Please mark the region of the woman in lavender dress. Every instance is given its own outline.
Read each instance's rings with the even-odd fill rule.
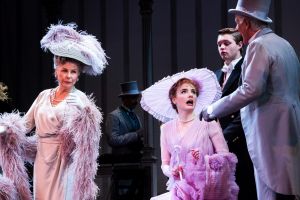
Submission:
[[[238,187],[235,183],[234,177],[236,158],[234,154],[229,153],[227,145],[222,133],[220,125],[215,121],[210,122],[200,121],[198,115],[199,106],[196,110],[197,103],[204,105],[220,97],[217,88],[214,97],[211,93],[212,99],[209,95],[205,95],[206,91],[205,87],[209,88],[201,77],[203,75],[211,77],[213,85],[215,77],[209,70],[204,69],[200,69],[193,72],[181,73],[181,76],[173,76],[170,86],[168,96],[170,104],[164,101],[164,107],[171,105],[176,113],[168,117],[172,119],[161,125],[161,135],[160,139],[162,171],[169,179],[167,184],[170,191],[169,195],[163,194],[152,199],[190,199],[194,200],[211,199],[219,200],[222,199],[237,199]],[[154,111],[155,109],[147,104],[147,97],[149,90],[156,89],[150,87],[143,92],[142,106],[154,116],[158,116],[158,112]],[[157,87],[169,79],[164,79],[153,87]],[[190,75],[199,73],[200,77],[194,78]],[[203,101],[198,98],[208,98]],[[164,120],[160,115],[158,118]],[[218,84],[214,87],[218,88]]]

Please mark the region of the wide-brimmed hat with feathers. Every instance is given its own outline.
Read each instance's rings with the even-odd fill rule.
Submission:
[[[82,72],[91,75],[97,75],[101,74],[103,70],[106,66],[108,64],[106,58],[107,58],[105,53],[101,46],[100,42],[99,42],[94,35],[90,35],[83,31],[76,31],[77,25],[74,23],[64,24],[59,23],[56,25],[52,25],[48,28],[48,32],[45,35],[40,42],[43,50],[47,51],[47,49],[53,54],[57,56],[72,58],[81,62],[86,65],[83,68]]]

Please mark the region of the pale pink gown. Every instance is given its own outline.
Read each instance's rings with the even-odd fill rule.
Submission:
[[[53,107],[50,102],[50,88],[40,93],[25,116],[27,124],[28,132],[36,126],[36,133],[38,137],[38,142],[37,153],[34,164],[34,199],[39,200],[60,200],[71,199],[73,182],[72,181],[73,173],[70,169],[65,167],[65,162],[62,158],[60,150],[61,143],[57,134],[56,133],[61,123],[64,119],[64,116],[68,109],[73,109],[64,101]]]
[[[166,164],[170,165],[172,154],[177,147],[180,147],[180,154],[181,162],[185,163],[185,157],[190,150],[195,149],[200,150],[198,151],[204,155],[210,155],[214,153],[229,152],[228,147],[223,135],[222,130],[219,124],[215,121],[209,122],[201,121],[197,118],[191,123],[193,123],[189,129],[186,133],[180,133],[177,126],[178,120],[176,119],[170,121],[166,123],[161,126],[161,155],[162,165]]]
[[[223,135],[220,125],[214,121],[210,122],[200,121],[197,117],[192,123],[190,128],[185,133],[181,133],[178,129],[178,120],[176,119],[170,121],[166,123],[161,126],[161,155],[162,165],[168,165],[172,168],[177,165],[182,165],[184,168],[187,163],[187,154],[191,155],[191,150],[198,150],[203,157],[206,155],[211,155],[215,153],[229,153],[228,147]],[[172,175],[167,183],[168,187],[168,191],[172,189],[175,183]]]

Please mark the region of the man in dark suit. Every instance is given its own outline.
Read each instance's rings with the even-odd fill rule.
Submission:
[[[129,154],[130,154],[129,158],[133,158],[132,155],[140,155],[140,151],[142,150],[142,128],[141,123],[139,118],[134,111],[134,110],[138,103],[138,99],[140,98],[140,91],[138,90],[137,81],[131,81],[120,84],[122,92],[119,96],[122,102],[122,104],[115,109],[115,110],[108,114],[106,122],[106,130],[108,137],[108,142],[112,149],[112,154],[121,155],[122,159]]]
[[[253,200],[257,199],[256,194],[254,174],[253,167],[248,151],[244,133],[241,122],[240,115],[240,111],[238,111],[229,115],[219,118],[220,123],[223,130],[224,136],[228,144],[229,150],[235,154],[238,158],[238,162],[236,170],[236,181],[240,188],[239,196],[238,196],[240,200],[249,199]],[[241,34],[235,29],[231,28],[226,28],[218,31],[218,36],[217,40],[218,50],[221,57],[224,63],[223,67],[215,72],[222,88],[222,97],[230,94],[235,91],[239,84],[239,80],[241,72],[241,65],[243,61],[242,54],[242,49],[243,45],[242,38]]]
[[[138,103],[140,95],[136,81],[131,81],[129,82],[121,83],[121,94],[118,96],[121,100],[121,105],[107,115],[106,124],[106,134],[108,143],[111,148],[112,164],[121,163],[121,166],[115,165],[113,171],[112,199],[125,200],[129,199],[134,200],[142,199],[143,193],[143,174],[144,172],[142,168],[135,165],[141,162],[143,145],[142,125],[138,116],[134,111]]]

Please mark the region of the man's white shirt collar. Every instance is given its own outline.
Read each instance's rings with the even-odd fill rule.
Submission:
[[[231,62],[229,65],[226,65],[225,62],[221,70],[226,73],[230,73],[229,74],[235,69],[235,65],[239,62],[242,57],[240,57],[232,61]]]

